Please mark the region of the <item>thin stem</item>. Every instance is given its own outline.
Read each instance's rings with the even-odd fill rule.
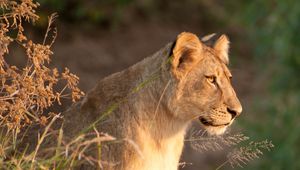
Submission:
[[[219,166],[214,170],[219,170],[227,164],[229,160],[227,160],[224,162]]]

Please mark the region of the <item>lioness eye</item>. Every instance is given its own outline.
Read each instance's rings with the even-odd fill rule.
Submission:
[[[206,76],[206,78],[210,83],[215,84],[216,82],[216,77],[214,76]]]

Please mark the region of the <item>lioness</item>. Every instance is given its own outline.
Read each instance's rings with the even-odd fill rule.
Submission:
[[[242,107],[230,82],[232,76],[227,66],[229,62],[228,56],[229,40],[224,34],[210,47],[201,42],[197,36],[191,33],[184,32],[179,35],[174,43],[169,44],[153,55],[125,70],[111,75],[100,81],[94,89],[90,91],[82,102],[65,113],[65,133],[70,136],[74,135],[87,125],[95,121],[101,116],[105,119],[96,127],[99,131],[108,133],[117,138],[117,142],[109,143],[102,147],[102,159],[110,163],[104,165],[104,169],[129,170],[177,170],[184,143],[184,137],[189,123],[195,119],[199,119],[203,127],[212,135],[222,134],[226,129],[242,111]]]

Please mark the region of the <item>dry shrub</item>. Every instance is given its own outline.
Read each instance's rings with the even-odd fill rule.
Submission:
[[[35,22],[39,17],[34,13],[39,4],[29,0],[14,1],[8,0],[0,0],[0,6],[3,14],[0,17],[0,77],[1,81],[0,88],[0,126],[18,133],[22,127],[29,125],[33,122],[38,122],[46,126],[48,118],[56,114],[45,114],[44,111],[50,107],[56,102],[61,105],[60,99],[70,97],[74,102],[80,98],[84,93],[77,87],[79,78],[73,74],[66,68],[63,73],[59,73],[57,68],[52,69],[48,66],[51,60],[52,53],[51,48],[56,36],[56,29],[52,28],[52,24],[56,17],[55,13],[49,17],[49,23],[43,43],[36,43],[28,39],[24,33],[24,29],[22,25],[22,21]],[[27,65],[23,68],[19,68],[6,62],[5,58],[9,51],[9,45],[12,43],[16,43],[26,51]],[[66,81],[65,86],[61,89],[57,91],[56,85],[61,81]],[[49,34],[53,34],[48,44],[45,43],[49,38]],[[15,31],[17,36],[13,36]]]

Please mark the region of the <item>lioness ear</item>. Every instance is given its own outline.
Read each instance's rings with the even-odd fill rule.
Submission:
[[[200,58],[202,50],[202,45],[200,41],[197,36],[191,33],[185,32],[183,32],[177,36],[177,38],[175,46],[173,50],[173,58],[171,62],[172,70],[172,71],[176,77],[180,79],[181,78],[183,77],[190,71]]]
[[[229,64],[229,59],[228,55],[229,49],[229,44],[230,42],[227,36],[223,34],[224,35],[221,35],[219,39],[216,42],[214,46],[214,48],[217,52],[219,57],[221,60],[222,61],[227,65]]]

